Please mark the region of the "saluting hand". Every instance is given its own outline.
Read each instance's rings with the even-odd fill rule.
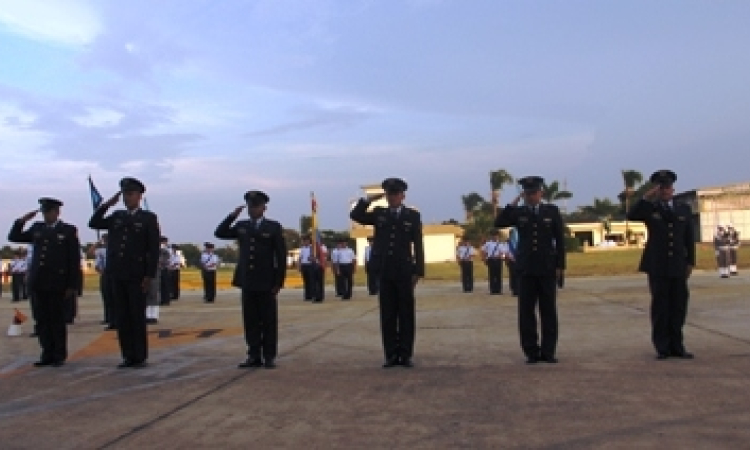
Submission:
[[[371,202],[372,202],[376,201],[384,197],[385,197],[386,194],[384,193],[380,193],[367,198]]]
[[[38,212],[38,210],[34,210],[26,214],[19,219],[23,221],[24,222],[26,222],[30,220],[34,217],[35,217]]]
[[[113,196],[104,203],[103,206],[107,208],[111,207],[115,205],[119,202],[121,195],[121,191],[119,191]]]
[[[235,217],[239,216],[246,206],[247,205],[242,205],[235,208],[231,215],[234,217]]]
[[[651,188],[644,194],[644,198],[651,200],[655,199],[657,195],[661,188],[659,185],[655,185],[655,186]]]

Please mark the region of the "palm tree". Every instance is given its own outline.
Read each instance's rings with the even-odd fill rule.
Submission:
[[[558,181],[554,181],[548,185],[545,184],[542,196],[545,201],[549,203],[553,203],[559,200],[563,200],[572,198],[572,193],[568,191],[564,190],[560,190],[560,184]]]
[[[514,183],[514,177],[507,171],[503,169],[498,169],[498,170],[490,172],[491,200],[493,207],[493,214],[496,214],[500,196],[503,186]]]
[[[484,198],[480,194],[473,192],[462,196],[462,200],[466,216],[466,222],[469,223],[474,220],[474,214],[485,202]]]
[[[635,191],[637,185],[643,183],[643,175],[639,172],[635,170],[621,170],[625,188],[620,198],[624,197],[626,217],[625,225],[626,245],[629,245],[630,236],[629,223],[627,219],[627,212],[630,208],[630,199]]]
[[[620,206],[608,198],[600,199],[595,197],[593,203],[594,204],[580,207],[579,210],[583,213],[595,217],[600,220],[609,219],[620,211]]]

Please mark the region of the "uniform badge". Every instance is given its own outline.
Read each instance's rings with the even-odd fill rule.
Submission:
[[[63,240],[65,239],[65,235],[63,234],[58,234],[57,236],[59,240]]]
[[[247,230],[245,229],[247,228],[241,227],[237,229],[237,232],[240,234],[246,234]]]
[[[34,238],[35,239],[39,239],[41,237],[41,233],[40,232],[36,232],[33,234]]]
[[[656,219],[660,219],[662,218],[660,213],[658,212],[654,212],[652,215],[652,217]]]
[[[412,223],[404,221],[405,222],[403,222],[405,226],[411,226],[412,224]]]
[[[137,228],[141,228],[143,225],[143,223],[139,222],[135,222],[134,225]]]
[[[678,216],[678,220],[683,221],[687,220],[686,219],[686,217],[684,216]]]
[[[551,220],[553,219],[549,218],[545,217],[547,218],[543,218],[543,221],[548,223],[549,222],[553,221]]]
[[[262,233],[261,236],[265,238],[270,238],[270,233]]]

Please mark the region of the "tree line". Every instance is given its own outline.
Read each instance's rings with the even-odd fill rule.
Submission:
[[[609,233],[611,222],[626,220],[626,212],[634,202],[640,200],[651,187],[650,183],[645,183],[642,173],[636,170],[629,169],[621,171],[623,190],[615,196],[616,201],[609,197],[600,198],[595,197],[591,204],[578,207],[575,211],[568,211],[563,207],[561,212],[566,223],[600,222]],[[500,198],[504,187],[516,185],[517,179],[504,168],[489,172],[490,195],[489,200],[477,192],[471,192],[461,196],[463,206],[465,214],[465,221],[461,223],[454,219],[444,222],[464,227],[464,237],[471,242],[476,245],[482,242],[493,227],[494,219],[500,207]],[[545,202],[555,204],[573,197],[573,193],[567,190],[565,182],[555,180],[544,184],[543,198]]]

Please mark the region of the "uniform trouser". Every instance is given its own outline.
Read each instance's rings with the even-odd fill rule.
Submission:
[[[323,301],[325,297],[325,271],[323,267],[317,264],[312,266],[313,280],[313,299],[319,301]]]
[[[734,246],[732,246],[729,250],[729,255],[728,262],[730,273],[736,273],[737,271],[737,261],[738,247]]]
[[[172,271],[167,269],[161,269],[159,288],[160,294],[159,298],[160,300],[158,304],[161,305],[169,305],[173,297],[173,286],[174,288],[173,280],[176,271]]]
[[[46,362],[53,361],[65,361],[67,357],[67,342],[66,315],[66,301],[64,291],[56,291],[36,290],[33,295],[35,306],[35,310],[36,330],[42,351],[41,360]]]
[[[147,360],[148,354],[146,315],[145,311],[147,293],[143,291],[140,280],[127,280],[111,279],[113,286],[113,291],[117,321],[117,333],[122,356],[126,360],[134,362],[141,362]]]
[[[314,291],[313,278],[314,280],[313,269],[314,269],[312,264],[302,264],[300,267],[300,271],[302,276],[303,282],[303,294],[304,300],[312,300],[314,297]]]
[[[469,292],[473,291],[473,284],[474,280],[473,269],[473,261],[460,261],[459,263],[461,274],[462,287],[464,292]]]
[[[113,299],[112,288],[112,283],[108,275],[102,274],[100,276],[100,291],[102,299],[104,319],[110,326],[115,327],[116,325],[116,317]]]
[[[349,299],[352,297],[353,287],[354,266],[353,262],[348,264],[339,264],[339,276],[341,280],[341,294],[343,299]]]
[[[213,270],[202,270],[202,276],[204,292],[204,297],[205,301],[210,302],[214,302],[216,294],[216,272]]]
[[[371,270],[367,268],[367,263],[365,263],[365,269],[367,281],[368,291],[370,295],[377,295],[379,291],[379,287],[380,281],[379,277],[376,273]]]
[[[26,273],[13,273],[11,278],[12,288],[12,300],[17,301],[28,298],[26,282]]]
[[[667,354],[678,354],[685,351],[682,330],[686,319],[689,293],[686,277],[663,277],[649,276],[648,281],[652,299],[651,302],[652,342],[657,352]]]
[[[411,275],[381,276],[379,297],[382,341],[384,353],[386,360],[394,357],[411,358],[413,354],[415,336],[416,320],[414,287]]]
[[[339,268],[341,265],[337,263],[334,267],[334,283],[336,296],[343,296],[344,290],[345,290],[344,285],[344,281]]]
[[[489,287],[490,293],[495,294],[502,293],[502,270],[503,260],[498,258],[489,258],[486,260],[488,271],[488,277]]]
[[[555,356],[558,334],[558,325],[556,305],[556,279],[554,275],[546,276],[520,275],[519,309],[519,327],[521,346],[527,357],[535,357],[540,353],[544,356],[551,357]],[[537,304],[539,311],[539,318],[541,322],[541,347],[539,343],[536,312]]]
[[[506,265],[508,270],[509,280],[509,286],[512,294],[517,295],[519,291],[519,277],[517,272],[516,265],[515,261],[510,259],[506,259]]]
[[[269,291],[258,291],[242,289],[242,310],[246,344],[248,348],[248,357],[252,359],[258,359],[262,356],[266,360],[273,360],[277,357],[278,334],[278,307],[276,295]]]
[[[716,257],[719,274],[723,276],[729,275],[729,267],[730,253],[728,248],[720,248],[716,250]]]
[[[172,270],[171,273],[171,299],[178,300],[180,296],[180,279],[181,277],[180,270]]]

